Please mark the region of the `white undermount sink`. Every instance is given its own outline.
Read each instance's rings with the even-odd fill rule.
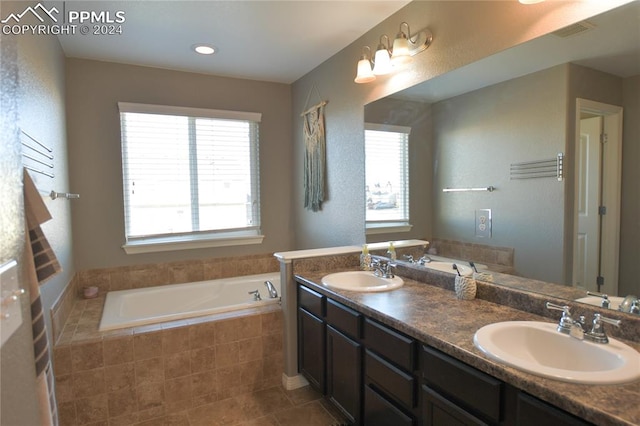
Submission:
[[[615,339],[609,338],[609,344],[599,344],[577,339],[556,330],[557,325],[552,323],[529,321],[509,321],[491,324],[480,328],[474,335],[474,345],[491,359],[530,373],[566,382],[588,384],[615,384],[628,382],[640,379],[640,354],[633,348]]]
[[[376,276],[372,271],[348,271],[329,274],[322,278],[322,284],[328,287],[345,290],[361,292],[379,292],[392,290],[401,287],[404,283],[403,279],[396,276],[393,278],[384,278]]]

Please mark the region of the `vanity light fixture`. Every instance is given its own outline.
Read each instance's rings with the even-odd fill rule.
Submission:
[[[371,58],[371,50],[368,45],[363,47],[363,53],[357,67],[357,74],[354,80],[357,83],[367,83],[375,80],[376,75],[383,75],[391,73],[394,69],[398,69],[413,61],[413,56],[427,49],[433,41],[433,34],[427,29],[411,36],[409,24],[403,21],[400,25],[400,30],[395,39],[391,49],[388,35],[382,35],[374,58]],[[406,26],[406,32],[402,29]],[[367,56],[367,49],[369,53]]]
[[[357,83],[367,83],[375,80],[376,76],[373,74],[371,60],[371,50],[369,46],[364,46],[361,58],[358,62],[357,67],[357,75],[354,81]],[[366,50],[368,50],[368,54],[367,55]]]
[[[215,53],[216,52],[216,48],[214,46],[206,44],[195,44],[191,46],[193,47],[192,48],[196,53],[204,55],[211,55]]]

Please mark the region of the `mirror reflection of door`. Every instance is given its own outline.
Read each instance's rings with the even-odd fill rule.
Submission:
[[[576,148],[576,231],[574,237],[574,246],[573,285],[587,290],[617,295],[618,283],[619,212],[620,198],[621,127],[622,108],[578,99],[579,129]]]

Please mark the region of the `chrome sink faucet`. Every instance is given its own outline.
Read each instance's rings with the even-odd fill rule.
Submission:
[[[604,323],[620,327],[621,321],[605,317],[595,312],[590,331],[585,331],[585,316],[580,316],[578,320],[574,320],[571,316],[569,306],[562,306],[547,302],[546,305],[547,309],[562,311],[562,316],[556,329],[560,332],[569,335],[580,340],[587,340],[596,343],[605,344],[609,342],[604,327]]]
[[[385,260],[374,259],[372,263],[373,271],[374,271],[374,275],[383,278],[394,278],[393,268],[397,265],[396,264]]]

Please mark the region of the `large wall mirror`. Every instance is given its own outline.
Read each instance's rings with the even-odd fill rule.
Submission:
[[[638,98],[640,82],[640,3],[635,1],[567,28],[515,47],[394,94],[365,106],[365,122],[411,127],[409,157],[411,238],[425,238],[434,244],[458,246],[468,261],[472,248],[506,258],[503,273],[621,296],[640,293],[640,205],[638,187],[640,180],[640,102]],[[367,241],[403,239],[409,234],[367,233]],[[600,142],[600,133],[610,135],[604,146]],[[560,162],[562,177],[558,178]]]

